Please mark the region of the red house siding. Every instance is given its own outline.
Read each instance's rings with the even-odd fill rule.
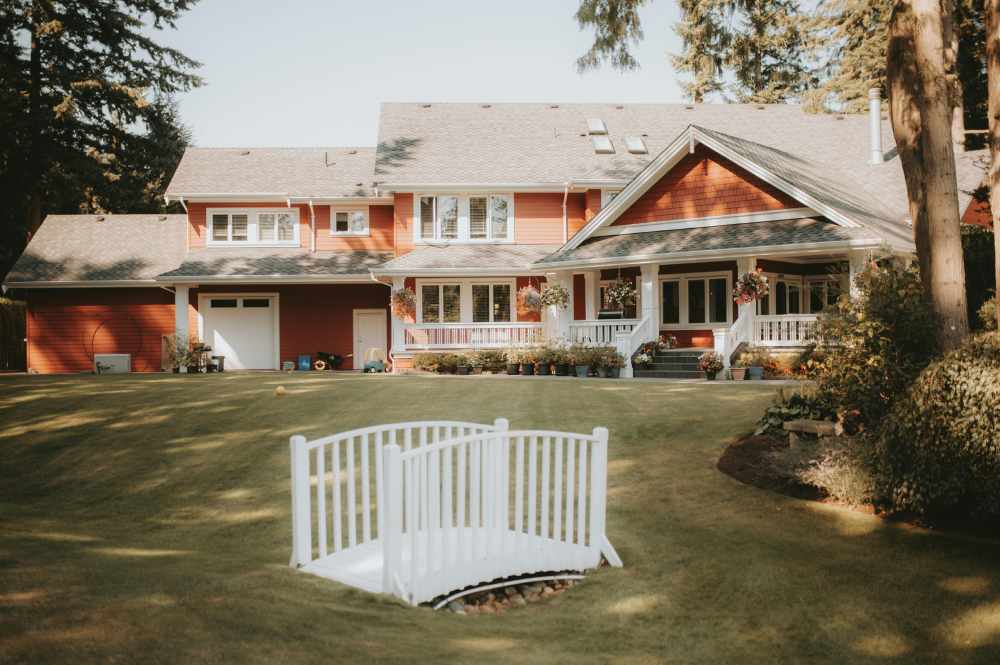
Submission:
[[[707,217],[720,215],[763,212],[801,207],[800,203],[726,159],[700,146],[692,154],[685,157],[634,203],[613,225],[623,225]]]
[[[159,288],[124,288],[120,289],[69,289],[35,290],[27,292],[28,369],[42,373],[92,372],[94,353],[130,353],[134,371],[158,371],[161,367],[161,340],[163,335],[172,335],[174,325],[173,295]]]
[[[315,207],[317,241],[316,246],[317,250],[364,251],[394,251],[394,207],[389,205],[353,206],[334,206],[323,205]],[[365,237],[335,236],[330,235],[332,210],[356,210],[360,208],[368,210],[370,235]]]

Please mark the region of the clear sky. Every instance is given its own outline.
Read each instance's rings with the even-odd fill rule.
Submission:
[[[682,98],[667,56],[681,47],[672,27],[679,14],[673,0],[655,0],[642,12],[646,38],[636,52],[643,66],[638,72],[622,74],[607,68],[581,75],[575,71],[575,59],[589,47],[591,35],[579,30],[575,21],[576,0],[297,0],[204,0],[180,19],[177,30],[158,34],[157,38],[203,63],[204,87],[179,97],[183,120],[192,127],[197,146],[348,146],[375,145],[379,104],[384,101],[672,102]]]

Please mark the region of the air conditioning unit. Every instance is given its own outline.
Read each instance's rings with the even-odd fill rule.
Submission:
[[[131,354],[95,354],[94,359],[94,370],[96,374],[128,373],[131,371]]]

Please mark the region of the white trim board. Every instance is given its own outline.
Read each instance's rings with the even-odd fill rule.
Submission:
[[[689,218],[603,227],[593,233],[593,237],[634,234],[654,231],[702,228],[743,224],[776,221],[791,220],[815,217],[817,213],[809,207],[798,208],[756,213],[743,213],[697,218]]]

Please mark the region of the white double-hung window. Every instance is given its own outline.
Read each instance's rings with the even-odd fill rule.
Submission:
[[[513,196],[505,194],[483,194],[479,195],[443,195],[437,196],[419,195],[415,197],[414,206],[415,227],[414,234],[416,240],[424,242],[446,241],[465,242],[513,242]]]
[[[267,209],[257,210],[235,209],[208,209],[206,213],[208,227],[207,246],[231,246],[246,245],[269,246],[299,246],[299,215],[296,209]]]
[[[331,221],[330,234],[336,236],[368,236],[370,233],[368,209],[355,209],[347,210],[334,208],[331,212]]]

